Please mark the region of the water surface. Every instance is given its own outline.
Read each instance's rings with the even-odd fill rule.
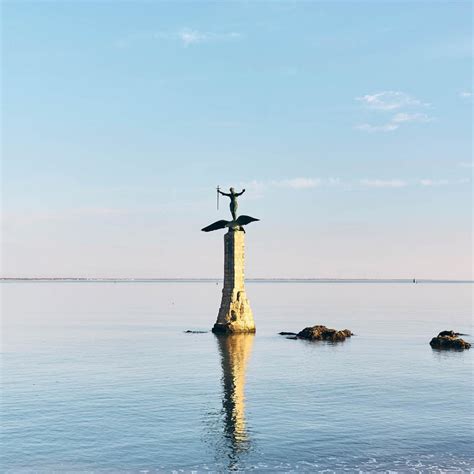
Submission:
[[[218,338],[211,334],[184,334],[185,329],[208,330],[216,319],[222,286],[212,282],[30,283],[2,283],[3,308],[2,365],[2,432],[0,466],[3,472],[97,472],[266,470],[270,472],[303,470],[314,471],[467,471],[474,469],[472,375],[473,351],[443,352],[431,350],[428,341],[441,330],[450,329],[472,334],[472,284],[248,283],[247,289],[257,325],[257,335]],[[289,340],[277,335],[280,330],[299,330],[314,323],[352,330],[357,336],[338,345]]]

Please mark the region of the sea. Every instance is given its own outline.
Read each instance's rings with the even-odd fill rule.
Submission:
[[[472,283],[431,282],[249,281],[246,287],[258,331],[253,335],[218,337],[209,331],[216,319],[222,288],[220,281],[139,281],[43,282],[1,282],[2,306],[1,404],[0,472],[5,473],[29,473],[282,472],[474,472],[473,350],[441,351],[430,348],[430,339],[444,329],[468,334],[462,338],[473,343]],[[353,331],[354,336],[341,343],[313,342],[289,339],[277,333],[298,330],[317,324]]]

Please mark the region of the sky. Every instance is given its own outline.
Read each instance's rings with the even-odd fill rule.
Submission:
[[[246,228],[246,271],[247,277],[472,279],[472,4],[468,2],[320,2],[314,1],[136,2],[2,2],[1,90],[2,94],[2,277],[221,277],[223,265],[223,230],[205,234],[199,229],[217,220],[229,218],[228,198],[222,197],[217,211],[215,187],[246,189],[239,202],[239,212],[262,219]]]

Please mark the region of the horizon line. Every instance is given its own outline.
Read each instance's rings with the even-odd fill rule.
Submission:
[[[223,281],[223,277],[0,277],[0,282],[15,281],[40,281],[71,282],[194,282],[218,282]],[[470,279],[417,278],[412,277],[398,278],[384,277],[376,278],[366,277],[353,278],[335,277],[255,277],[244,279],[248,282],[383,282],[434,283],[438,282],[449,283],[474,283],[474,280]]]

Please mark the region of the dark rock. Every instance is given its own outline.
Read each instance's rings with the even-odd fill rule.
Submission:
[[[448,336],[451,337],[455,337],[460,335],[460,333],[457,333],[451,330],[447,330],[440,332],[438,335],[438,337]]]
[[[203,334],[208,332],[209,331],[188,330],[184,331],[185,333],[190,334]]]
[[[298,338],[295,334],[294,336],[290,336],[286,337],[286,339],[295,340],[299,339]]]
[[[279,335],[286,336],[296,336],[296,333],[292,332],[280,332]]]
[[[430,342],[430,347],[437,349],[449,349],[460,350],[469,349],[471,346],[471,344],[458,337],[460,334],[453,331],[441,331],[438,336],[433,338]]]
[[[312,327],[308,327],[299,332],[297,335],[298,338],[309,340],[322,340],[335,342],[344,341],[348,337],[352,337],[352,332],[347,329],[341,330],[331,329],[321,325],[317,325]]]

